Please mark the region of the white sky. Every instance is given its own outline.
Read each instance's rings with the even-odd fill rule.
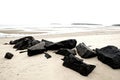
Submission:
[[[120,23],[120,0],[0,0],[0,25],[37,25],[54,23],[69,24],[74,23],[72,22],[81,23],[95,23],[107,25],[116,23]]]

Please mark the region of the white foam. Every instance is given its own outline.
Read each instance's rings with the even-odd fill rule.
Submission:
[[[78,32],[84,32],[89,31],[98,30],[105,27],[106,26],[98,25],[49,25],[48,27],[44,27],[36,26],[37,27],[33,26],[4,26],[0,27],[0,29],[9,30],[22,30],[26,32],[46,32],[48,33],[38,34],[40,35],[55,34],[67,33]],[[22,36],[35,35],[39,35],[37,34],[10,34],[0,33],[0,37],[15,37]],[[115,28],[120,29],[120,27],[116,27],[110,26],[106,28],[111,29],[117,29]]]

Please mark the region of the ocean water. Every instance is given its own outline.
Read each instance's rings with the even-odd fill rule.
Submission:
[[[31,36],[37,35],[41,35],[56,34],[68,33],[79,32],[83,32],[90,31],[101,30],[105,29],[112,30],[117,30],[119,29],[120,31],[120,26],[107,26],[92,24],[80,24],[82,25],[78,24],[75,24],[71,25],[51,25],[37,26],[31,25],[33,26],[29,25],[25,26],[21,25],[0,25],[0,34],[0,38],[7,37],[13,37],[24,36],[28,36],[32,35]],[[23,33],[22,32],[33,32],[33,33],[38,32],[44,32],[40,34],[41,33],[31,34]],[[2,32],[1,31],[11,31],[14,30],[12,33],[8,33]],[[23,31],[21,32],[22,33],[17,33],[16,31],[17,31],[19,30]],[[13,32],[15,31],[15,33]]]

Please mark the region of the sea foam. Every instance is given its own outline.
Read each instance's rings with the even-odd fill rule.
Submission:
[[[33,33],[37,32],[40,33],[38,32],[43,33],[38,35],[42,35],[55,34],[69,33],[80,32],[82,32],[95,31],[96,30],[105,29],[106,28],[107,29],[116,30],[120,29],[120,27],[116,26],[118,27],[114,26],[110,26],[96,25],[55,25],[41,26],[43,27],[39,26],[29,26],[15,25],[11,26],[7,25],[8,26],[2,25],[0,26],[0,30],[7,30],[5,31],[9,30],[7,31],[12,30],[16,31],[14,30],[18,31],[18,30],[26,32],[33,32]],[[17,37],[22,36],[37,35],[39,34],[26,34],[28,33],[24,34],[26,33],[17,34],[17,32],[13,33],[15,32],[9,33],[4,33],[0,32],[0,38],[5,37]]]

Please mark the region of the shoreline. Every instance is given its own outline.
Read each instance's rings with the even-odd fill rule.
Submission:
[[[48,27],[42,28],[37,27],[35,28],[28,28],[30,27],[26,28],[26,26],[24,29],[24,27],[20,29],[21,28],[4,28],[0,30],[0,38],[3,37],[17,37],[21,36],[19,37],[27,36],[31,36],[29,35],[34,36],[41,36],[45,37],[43,36],[47,37],[51,36],[55,37],[54,36],[56,37],[56,35],[59,37],[61,37],[61,35],[67,36],[71,35],[72,36],[76,36],[80,35],[78,36],[84,35],[82,36],[86,35],[84,36],[88,35],[92,35],[107,34],[116,34],[120,33],[120,27],[108,26],[101,26],[99,27],[98,25],[94,26],[91,26],[91,27],[87,25],[85,26],[69,26],[71,27],[67,26],[67,27],[62,26],[59,28],[60,27],[56,27],[52,26],[54,27],[50,27],[46,28]]]
[[[6,35],[2,36],[2,34],[0,38],[17,38],[27,36],[44,37],[42,38],[47,37],[47,38],[50,37],[48,38],[53,37],[61,37],[65,36],[63,37],[76,36],[81,36],[96,35],[105,35],[116,34],[120,34],[120,30],[119,29],[117,30],[106,30],[102,29],[104,30],[98,30],[88,31],[78,32],[74,32],[60,33],[54,33],[40,32],[29,32],[31,31],[27,32],[29,31],[25,32],[27,31],[15,30],[0,30],[0,33],[2,33]],[[5,34],[6,33],[8,34]]]

